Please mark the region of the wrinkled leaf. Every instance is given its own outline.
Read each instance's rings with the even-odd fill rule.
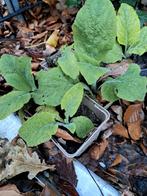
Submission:
[[[35,93],[34,91],[33,97],[36,103],[40,105],[45,105],[56,106],[60,104],[61,102],[61,100],[66,92],[73,86],[72,82],[65,77],[60,68],[52,68],[51,70],[45,71],[40,71],[37,75],[38,82],[39,86],[38,90]]]
[[[130,47],[127,52],[130,54],[135,54],[140,55],[140,56],[146,52],[147,52],[147,28],[146,26],[142,28],[140,32],[140,37],[138,42],[131,46]]]
[[[70,116],[71,117],[76,113],[80,105],[83,98],[83,85],[80,83],[78,83],[72,87],[66,92],[61,101],[61,108],[65,110],[65,113],[66,117]]]
[[[143,101],[146,93],[147,91],[147,78],[145,77],[140,76],[140,67],[136,64],[130,64],[128,69],[123,75],[116,78],[117,79],[112,79],[107,81],[103,84],[101,89],[102,95],[104,99],[111,102],[115,101],[120,98],[125,100],[132,101],[132,102],[137,100],[139,101]]]
[[[139,38],[140,32],[140,22],[137,14],[134,9],[130,5],[123,3],[122,3],[118,11],[117,18],[117,34],[118,42],[121,44],[126,46],[127,47],[137,42]]]
[[[3,140],[0,141],[0,154],[1,158],[0,167],[0,181],[4,179],[9,179],[15,176],[24,172],[29,172],[29,176],[28,174],[29,179],[33,179],[39,172],[49,169],[54,169],[54,166],[47,165],[39,159],[38,154],[35,152],[34,152],[30,155],[28,152],[28,150],[24,142],[20,139],[18,141],[17,139],[17,144],[15,145],[12,144]]]
[[[94,144],[90,150],[90,157],[95,160],[97,160],[101,158],[105,151],[108,145],[108,141],[105,139],[100,142],[101,143]]]
[[[115,42],[116,34],[116,14],[114,8],[112,4],[109,0],[93,0],[91,4],[91,0],[87,0],[84,5],[77,14],[75,21],[73,25],[73,29],[74,47],[76,52],[79,59],[79,61],[89,62],[94,63],[94,59],[97,63],[101,61],[109,50],[111,50]]]
[[[19,134],[26,142],[29,147],[37,146],[38,145],[42,143],[46,142],[51,139],[52,135],[56,135],[55,134],[57,130],[58,126],[59,125],[55,124],[55,118],[56,116],[51,114],[47,112],[41,112],[37,114],[36,114],[30,118],[24,123],[20,129]]]
[[[89,85],[91,85],[95,83],[98,79],[106,73],[108,72],[108,69],[107,68],[99,67],[95,66],[91,64],[80,62],[79,61],[78,65],[81,73]]]
[[[90,132],[94,127],[94,125],[90,119],[85,116],[77,116],[79,117],[74,117],[72,120],[72,121],[76,126],[76,133],[79,138],[85,138]]]
[[[115,124],[113,127],[112,133],[114,134],[112,135],[118,135],[128,139],[129,137],[127,129],[121,124]]]
[[[58,58],[58,63],[64,73],[69,76],[73,79],[76,79],[79,74],[79,69],[77,65],[77,58],[75,56],[74,52],[71,47],[66,47],[62,53],[62,56]]]
[[[114,63],[118,61],[122,60],[123,54],[121,46],[119,44],[115,43],[112,49],[113,50],[108,51],[108,52],[105,57],[103,61],[105,63]]]
[[[13,91],[9,93],[0,97],[0,119],[3,119],[12,113],[17,111],[21,108],[22,108],[24,104],[25,104],[29,101],[31,97],[29,93],[28,92],[20,91]]]
[[[36,89],[33,76],[32,77],[31,70],[31,58],[27,57],[28,56],[18,57],[6,54],[5,54],[1,57],[0,62],[0,72],[4,77],[6,79],[7,83],[13,87],[18,90],[30,92],[28,91],[32,91]]]

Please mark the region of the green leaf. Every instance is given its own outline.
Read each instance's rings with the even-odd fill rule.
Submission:
[[[39,112],[37,113],[42,112],[47,112],[51,114],[52,115],[54,115],[54,117],[56,120],[63,121],[63,120],[60,116],[58,111],[57,111],[55,107],[43,105],[44,106],[41,106],[37,107],[36,112]]]
[[[73,85],[73,84],[71,80],[67,79],[63,73],[60,68],[56,67],[58,68],[53,68],[47,71],[40,71],[36,76],[36,77],[38,81],[39,87],[37,91],[33,93],[33,97],[35,102],[40,105],[44,105],[55,106],[60,105],[62,97],[63,97],[67,90],[68,91]]]
[[[26,92],[32,91],[36,89],[33,76],[32,77],[31,70],[31,58],[30,58],[26,56],[18,57],[6,54],[5,54],[1,57],[0,62],[0,71],[2,75],[3,75],[9,85],[10,85],[16,89],[22,91],[28,91]]]
[[[69,76],[73,79],[76,79],[79,74],[79,69],[77,65],[77,58],[75,56],[74,52],[71,47],[66,47],[62,53],[62,56],[58,58],[58,63],[64,73]]]
[[[89,85],[91,85],[95,83],[98,79],[106,73],[108,72],[108,69],[107,68],[99,67],[95,66],[91,64],[80,62],[79,61],[78,65],[81,73]]]
[[[24,104],[25,104],[30,100],[31,96],[29,93],[22,91],[13,91],[9,93],[0,97],[0,119],[4,119],[5,118],[12,113],[17,111],[21,108],[22,108]]]
[[[65,110],[65,114],[67,118],[69,116],[71,117],[76,113],[80,105],[83,98],[83,85],[80,83],[78,83],[76,84],[67,91],[62,99],[61,104],[61,108]]]
[[[66,5],[69,7],[76,7],[80,5],[80,0],[66,0]]]
[[[73,25],[73,30],[74,46],[76,53],[78,56],[79,61],[84,61],[92,64],[91,60],[96,62],[100,62],[108,51],[111,50],[115,42],[116,34],[116,14],[114,8],[112,4],[109,0],[87,0],[84,5],[77,14],[76,18]]]
[[[46,142],[51,139],[52,135],[53,135],[56,133],[58,126],[55,122],[54,116],[47,112],[41,112],[37,114],[36,114],[30,118],[24,123],[20,129],[19,133],[20,137],[22,137],[26,142],[29,147],[37,146],[38,145],[42,143]]]
[[[118,42],[121,44],[126,46],[127,47],[137,42],[139,38],[140,32],[140,22],[137,14],[133,8],[134,7],[129,6],[128,4],[122,3],[118,11],[117,18],[117,34]]]
[[[121,61],[122,59],[123,54],[121,46],[119,44],[115,43],[112,49],[113,50],[108,51],[108,52],[105,57],[103,61],[105,63],[114,63],[118,61]]]
[[[101,92],[103,99],[104,99],[110,102],[113,102],[119,99],[116,94],[116,84],[115,80],[111,78],[112,79],[107,80],[109,81],[104,82],[101,88]]]
[[[109,101],[113,101],[117,100],[117,97],[125,100],[133,102],[136,101],[143,101],[146,93],[147,91],[147,78],[145,77],[140,76],[140,69],[139,65],[135,64],[130,64],[128,70],[121,76],[111,80],[106,81],[102,86],[102,95],[105,100]]]
[[[147,28],[146,26],[142,28],[140,33],[140,37],[139,41],[135,44],[131,46],[130,47],[127,52],[130,54],[134,54],[141,55],[145,53],[146,51],[147,53]]]
[[[58,124],[57,122],[58,126],[64,127],[69,130],[72,134],[74,134],[76,129],[76,125],[73,123],[69,123],[67,124],[58,122]]]
[[[85,138],[90,132],[94,127],[94,125],[90,119],[85,116],[77,116],[79,117],[72,118],[72,122],[75,123],[76,127],[76,133],[79,138]]]

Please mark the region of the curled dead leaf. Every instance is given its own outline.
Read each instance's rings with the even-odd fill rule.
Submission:
[[[139,121],[135,121],[137,122],[131,123],[126,124],[128,125],[128,130],[130,137],[134,140],[139,140],[141,136],[141,122]]]
[[[46,42],[46,44],[51,46],[55,48],[57,46],[59,38],[59,30],[54,30],[54,31],[50,36]]]
[[[23,141],[24,140],[18,139],[16,145],[12,145],[14,144],[7,142],[9,141],[0,140],[0,155],[1,159],[0,164],[0,181],[4,179],[9,179],[21,173],[25,172],[29,172],[28,178],[31,179],[35,177],[39,172],[49,169],[54,170],[54,165],[47,165],[39,159],[38,154],[35,152],[34,151],[31,155],[28,153],[28,149]]]
[[[65,140],[68,140],[73,141],[78,143],[82,143],[81,142],[79,139],[72,136],[66,131],[59,128],[58,129],[56,133],[56,136],[61,138]]]
[[[97,160],[101,158],[104,152],[108,145],[108,141],[105,139],[103,139],[100,143],[94,144],[90,150],[89,154],[90,152],[90,157],[95,160]]]
[[[128,139],[129,137],[127,129],[121,124],[115,124],[113,127],[112,134],[114,135],[118,135]]]
[[[121,154],[117,154],[113,162],[110,167],[113,167],[121,163],[123,159]]]
[[[142,103],[138,103],[140,104],[135,104],[128,106],[128,107],[124,114],[124,118],[123,118],[125,123],[127,124],[128,123],[132,123],[138,121],[138,120],[141,121],[143,120],[144,116],[142,109]]]

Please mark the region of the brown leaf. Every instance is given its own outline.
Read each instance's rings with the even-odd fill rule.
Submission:
[[[42,191],[40,195],[41,196],[57,196],[57,193],[52,189],[47,186],[45,186]]]
[[[113,167],[121,163],[123,159],[122,156],[123,155],[117,154],[113,162],[110,167]]]
[[[31,179],[35,177],[39,172],[49,169],[53,170],[54,168],[54,166],[47,165],[39,159],[38,154],[35,152],[32,153],[30,157],[30,155],[24,142],[20,139],[17,140],[17,145],[14,145],[8,142],[4,142],[4,140],[0,140],[0,155],[1,159],[0,164],[0,181],[4,179],[8,179],[13,177],[21,173],[25,172],[29,172],[28,178]]]
[[[56,133],[56,136],[61,138],[65,140],[68,140],[73,141],[79,143],[80,143],[82,142],[78,139],[72,136],[66,131],[63,130],[59,128],[58,129]]]
[[[103,139],[100,143],[94,144],[90,150],[89,154],[90,152],[90,157],[95,160],[96,160],[100,159],[108,145],[108,141],[105,139]]]
[[[15,185],[11,184],[13,185],[8,185],[1,187],[0,188],[0,196],[22,196],[22,195],[17,188],[16,185]]]
[[[128,106],[128,107],[124,114],[124,121],[127,125],[127,123],[131,123],[135,122],[139,120],[139,121],[142,120],[143,120],[143,114],[142,107],[142,103],[138,103],[140,104],[135,104]]]
[[[44,2],[51,6],[51,5],[55,5],[57,1],[58,0],[43,0],[43,2]]]
[[[109,67],[111,71],[107,74],[113,76],[118,76],[123,74],[127,71],[129,63],[128,60],[125,60],[120,63],[110,64],[107,65],[108,69]]]
[[[141,136],[141,122],[140,121],[136,121],[136,122],[126,124],[128,125],[128,131],[130,135],[133,140],[139,140]]]
[[[128,106],[127,110],[125,112],[124,117],[124,121],[127,125],[128,127],[128,131],[130,135],[133,140],[139,140],[141,136],[141,123],[144,118],[144,114],[142,108],[142,103],[138,103],[140,104],[135,104]]]
[[[129,137],[127,129],[121,124],[115,124],[113,127],[112,134],[114,135],[118,135],[128,139]]]
[[[140,146],[146,156],[147,156],[147,147],[145,146],[143,146],[145,145],[141,143]]]

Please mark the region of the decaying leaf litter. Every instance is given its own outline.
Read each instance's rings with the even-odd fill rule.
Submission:
[[[109,107],[109,111],[111,115],[111,119],[104,128],[105,132],[94,143],[82,156],[78,158],[81,161],[100,176],[109,181],[117,188],[123,192],[127,192],[129,190],[140,195],[145,195],[146,191],[145,187],[146,181],[146,163],[147,161],[145,156],[147,152],[146,147],[146,136],[147,132],[146,127],[147,123],[146,120],[146,100],[139,102],[133,102],[133,103],[122,100]],[[44,59],[56,51],[61,45],[73,43],[71,25],[78,10],[78,8],[67,8],[63,2],[60,0],[57,6],[56,1],[46,1],[44,2],[49,3],[52,9],[50,9],[50,14],[48,14],[48,9],[43,7],[36,8],[27,15],[28,19],[28,24],[20,24],[20,22],[15,19],[6,22],[0,32],[2,37],[0,54],[8,53],[18,55],[27,54],[33,58],[32,68],[34,75],[41,67],[45,68],[47,65]],[[52,177],[56,178],[56,187],[60,186],[59,190],[65,194],[68,192],[72,195],[76,194],[74,190],[71,189],[71,184],[76,184],[76,177],[71,162],[72,161],[62,156],[57,148],[50,142],[47,143],[42,145],[35,149],[43,160],[44,158],[51,165],[55,166],[57,173]],[[121,76],[124,70],[127,69],[128,62],[125,63],[121,62],[122,67],[118,64],[106,65],[111,68],[109,75],[115,77],[117,75]],[[10,87],[2,80],[1,85],[2,89],[1,93],[2,95],[6,92],[10,91]],[[107,103],[101,97],[99,94],[97,98],[104,107]],[[64,139],[69,136],[63,134],[62,130],[59,130],[58,134]],[[145,57],[144,56],[141,66],[145,66],[146,61],[144,61]],[[7,162],[4,158],[2,164],[7,164]],[[13,191],[19,192],[14,186]],[[49,65],[53,66],[52,60]],[[67,167],[70,168],[67,174]],[[22,156],[26,156],[24,152]],[[14,164],[12,158],[12,166]],[[6,153],[8,151],[0,153]],[[15,175],[15,171],[14,173],[11,175]],[[16,38],[13,37],[15,34]]]

